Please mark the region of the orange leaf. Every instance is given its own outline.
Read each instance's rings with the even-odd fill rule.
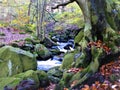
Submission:
[[[64,88],[64,90],[70,90],[68,88]]]

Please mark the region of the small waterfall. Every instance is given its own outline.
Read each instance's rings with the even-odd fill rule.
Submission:
[[[51,58],[45,61],[43,60],[38,60],[37,63],[38,64],[37,67],[38,70],[42,70],[47,71],[53,67],[58,66],[60,66],[62,63],[63,58],[65,53],[69,52],[70,51],[74,51],[74,40],[71,40],[71,39],[67,42],[57,42],[58,46],[54,46],[50,49],[55,49],[60,51],[61,52],[63,53],[60,55],[55,55]]]

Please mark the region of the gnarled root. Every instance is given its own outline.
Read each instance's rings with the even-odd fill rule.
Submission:
[[[99,60],[103,52],[104,51],[100,48],[92,47],[91,50],[92,48],[91,52],[93,56],[92,59],[91,63],[84,69],[81,71],[77,73],[71,78],[70,83],[71,84],[75,81],[77,82],[73,84],[75,85],[70,86],[72,87],[69,88],[72,89],[78,86],[79,85],[94,73],[98,70],[99,66]],[[78,81],[76,81],[76,80],[77,80]]]

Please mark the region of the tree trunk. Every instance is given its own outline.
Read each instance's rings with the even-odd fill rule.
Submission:
[[[37,13],[36,18],[36,25],[37,23],[36,28],[36,34],[39,39],[40,32],[39,21],[40,15],[39,11],[40,13],[39,8],[40,10],[40,4],[39,0],[37,0],[36,11],[36,15]]]
[[[120,52],[120,49],[118,48],[120,45],[120,35],[118,34],[118,30],[120,30],[119,23],[120,25],[120,14],[116,8],[115,4],[114,4],[113,0],[69,0],[69,1],[63,4],[58,5],[55,7],[53,8],[58,8],[59,6],[66,5],[74,1],[78,4],[82,11],[84,16],[84,21],[85,23],[84,30],[79,32],[75,39],[75,44],[82,48],[81,49],[79,53],[82,53],[80,57],[75,59],[74,62],[73,67],[75,67],[80,68],[80,67],[84,68],[83,70],[78,72],[79,73],[74,74],[70,80],[66,82],[63,78],[60,83],[61,84],[67,84],[65,85],[69,87],[71,88],[70,89],[74,88],[80,84],[97,71],[100,65],[101,60],[105,57],[109,55],[115,54]],[[77,81],[74,85],[70,87],[70,86],[74,81]],[[88,62],[90,63],[87,63]],[[67,83],[68,82],[70,83]]]
[[[45,25],[44,27],[45,19],[45,14],[46,4],[46,0],[42,0],[40,10],[40,21],[39,19],[40,23],[39,26],[40,24],[40,36],[41,42],[45,37]]]
[[[85,25],[84,30],[84,34],[83,38],[80,39],[79,42],[74,42],[77,43],[80,45],[81,45],[83,55],[82,53],[81,58],[85,57],[84,58],[85,61],[89,56],[89,60],[88,61],[92,61],[86,66],[84,70],[74,75],[70,81],[71,84],[73,81],[78,80],[78,82],[72,87],[70,88],[73,88],[80,84],[90,76],[98,70],[100,63],[101,57],[106,56],[109,54],[117,53],[120,51],[118,47],[119,46],[117,42],[116,44],[115,41],[119,42],[120,40],[117,30],[120,30],[119,26],[120,18],[114,5],[113,4],[112,0],[76,0],[76,1],[80,7],[83,13],[84,17]],[[88,45],[92,42],[100,42],[96,44],[101,44],[101,46],[97,45]],[[85,64],[87,61],[85,63],[81,63],[79,65],[77,61],[75,65],[77,67],[81,66],[81,64],[85,65]],[[113,10],[116,10],[116,13],[113,12]],[[105,48],[106,46],[106,50]],[[77,76],[77,79],[76,78]]]
[[[45,35],[44,20],[45,22],[45,12],[46,4],[46,0],[41,0],[43,1],[39,0],[37,2],[37,10],[36,8],[37,14],[37,19],[36,17],[37,21],[37,36],[40,40],[41,41],[44,39]]]

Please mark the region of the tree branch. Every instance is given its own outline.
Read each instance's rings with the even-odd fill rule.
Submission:
[[[70,3],[72,3],[76,0],[69,0],[69,1],[56,5],[58,6],[52,7],[52,9],[56,9],[60,7],[61,6],[65,6],[69,4]]]
[[[58,22],[51,14],[48,10],[45,9],[45,10],[55,22]]]

